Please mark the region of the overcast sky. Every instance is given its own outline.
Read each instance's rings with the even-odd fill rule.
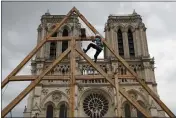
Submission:
[[[168,2],[160,3],[153,3],[155,2],[148,3],[144,2],[124,3],[117,2],[109,3],[105,3],[101,2],[97,3],[84,2],[80,3],[46,2],[2,2],[2,79],[4,79],[24,58],[31,50],[35,47],[37,39],[37,28],[40,22],[41,16],[49,9],[50,13],[56,15],[63,14],[67,14],[70,9],[75,5],[79,11],[97,28],[99,32],[103,33],[104,25],[107,20],[109,14],[131,14],[135,8],[137,13],[141,15],[145,24],[147,28],[147,36],[149,49],[151,57],[155,57],[155,63],[156,68],[155,70],[156,80],[158,84],[158,91],[161,99],[176,115],[176,96],[175,92],[176,86],[176,81],[175,77],[176,73],[176,32],[176,15],[176,3],[166,3]],[[2,98],[3,108],[23,90],[30,82],[14,82],[9,84]],[[20,115],[21,117],[24,109],[24,105],[26,104],[26,97],[21,103],[14,108],[12,112],[14,117]],[[30,66],[26,66],[21,72],[21,74],[26,74],[30,73]]]

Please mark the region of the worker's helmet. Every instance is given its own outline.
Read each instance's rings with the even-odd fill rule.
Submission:
[[[97,36],[101,36],[98,34],[94,35]]]
[[[99,34],[96,34],[95,37],[100,38],[101,38]]]

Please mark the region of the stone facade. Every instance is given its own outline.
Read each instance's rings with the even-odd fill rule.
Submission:
[[[143,78],[151,89],[158,95],[157,90],[157,84],[155,80],[154,69],[154,59],[150,57],[148,50],[146,32],[146,28],[140,16],[134,10],[133,14],[128,15],[124,16],[120,16],[110,15],[105,26],[105,36],[109,44],[111,44],[113,49],[118,53],[120,52],[119,49],[122,50],[117,46],[122,46],[123,48],[121,55],[129,64],[132,69],[138,74],[140,78]],[[103,116],[106,117],[113,117],[117,116],[128,117],[142,117],[141,113],[136,110],[125,98],[115,91],[113,87],[103,78],[99,80],[77,80],[75,86],[76,90],[75,97],[75,117],[91,117],[98,118]],[[44,80],[40,82],[30,94],[28,98],[27,106],[24,111],[24,117],[48,117],[47,114],[51,117],[63,117],[68,116],[69,108],[69,95],[70,89],[68,80],[59,81],[49,80]],[[111,74],[117,70],[119,77],[120,78],[116,78],[121,88],[128,92],[132,97],[138,101],[140,105],[150,112],[152,116],[160,117],[164,117],[165,115],[161,109],[156,103],[140,85],[134,80],[129,77],[124,77],[130,74],[125,67],[120,64],[114,57],[106,47],[104,49],[104,60],[102,61],[99,60],[97,63],[106,73]],[[43,46],[40,51],[36,55],[36,59],[31,61],[33,75],[38,75],[51,64],[53,58],[51,58],[51,47],[49,46],[55,45],[49,42]],[[51,31],[51,29],[55,27],[56,23],[60,21],[65,15],[51,15],[47,13],[41,17],[41,23],[38,28],[38,42]],[[57,32],[57,37],[63,36],[64,29],[66,29],[69,36],[75,35],[79,37],[81,25],[78,21],[77,16],[72,16]],[[76,75],[92,75],[94,74],[99,75],[99,73],[86,62],[81,58],[77,54],[76,63]],[[70,71],[69,61],[68,56],[47,75],[69,75]],[[62,42],[57,42],[55,47],[56,53],[54,59],[62,53]],[[132,35],[131,42],[129,39],[130,36],[129,29]],[[81,44],[82,43],[78,42],[77,44],[80,48]],[[121,38],[124,43],[119,43]],[[129,48],[130,44],[133,47]],[[131,51],[130,49],[135,50]]]

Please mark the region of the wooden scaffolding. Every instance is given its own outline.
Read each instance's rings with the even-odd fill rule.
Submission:
[[[92,37],[88,37],[84,38],[74,36],[62,37],[51,37],[68,19],[73,13],[78,15],[85,24],[96,34],[100,34],[74,6],[63,19],[56,26],[49,34],[42,39],[39,43],[24,59],[7,77],[3,80],[1,89],[3,89],[6,84],[11,81],[32,81],[18,96],[1,111],[2,115],[3,118],[25,97],[32,89],[34,89],[37,84],[39,84],[42,79],[47,80],[62,80],[66,77],[60,76],[56,77],[45,75],[48,73],[60,62],[61,62],[64,57],[70,53],[71,53],[70,60],[71,73],[70,74],[66,79],[70,79],[71,85],[70,84],[71,89],[70,93],[69,106],[70,109],[69,114],[70,117],[75,117],[74,113],[75,101],[74,103],[75,96],[74,98],[75,90],[75,81],[78,79],[83,79],[89,77],[86,75],[81,75],[81,77],[75,75],[75,56],[76,52],[80,54],[84,59],[88,61],[91,65],[93,67],[115,88],[117,94],[117,92],[118,92],[130,102],[137,109],[146,117],[151,117],[151,114],[146,110],[142,107],[141,107],[137,101],[130,97],[128,93],[122,89],[120,89],[118,81],[118,77],[117,73],[114,73],[113,76],[110,76],[106,73],[95,63],[80,49],[76,46],[76,41],[84,41],[93,40],[93,38]],[[52,64],[39,75],[33,76],[16,76],[16,75],[21,69],[36,53],[46,42],[53,41],[64,41],[62,40],[67,40],[71,42],[71,45],[58,57],[52,62]],[[147,85],[144,80],[143,82],[141,77],[140,79],[137,74],[130,67],[128,63],[121,57],[117,54],[115,52],[107,42],[105,38],[101,35],[103,41],[106,46],[110,51],[118,60],[122,65],[126,67],[126,68],[139,83],[148,93],[159,105],[168,115],[170,117],[175,117],[175,116],[172,112],[160,99]],[[118,107],[116,112],[120,111],[120,108]],[[118,112],[116,117],[120,117]]]

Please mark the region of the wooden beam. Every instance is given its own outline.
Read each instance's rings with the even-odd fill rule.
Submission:
[[[21,69],[33,56],[43,45],[44,43],[45,45],[46,40],[43,40],[31,51],[19,65],[5,78],[1,84],[1,88],[2,90],[4,86],[8,83],[10,78],[18,73]]]
[[[114,87],[115,87],[115,85],[111,78],[107,75],[109,74],[107,74],[98,66],[89,58],[86,54],[77,47],[76,46],[76,50],[84,59],[85,57],[85,61],[86,60],[99,72],[105,77],[107,81],[109,81],[110,84]]]
[[[54,68],[70,51],[71,49],[70,47],[60,55],[53,63],[36,78],[35,79],[32,83],[21,92],[15,99],[2,110],[2,117],[5,117],[9,112],[10,111],[26,96],[32,89],[34,89],[37,84],[39,84],[39,83],[45,75],[49,72],[50,72],[50,70]]]
[[[149,94],[150,96],[151,94],[151,96],[160,106],[170,117],[176,117],[168,107],[160,100],[158,96],[156,96],[156,94],[148,87],[146,83],[141,80],[143,79],[140,79],[136,73],[132,70],[127,62],[121,57],[115,53],[115,52],[105,40],[104,41],[104,42],[106,46],[115,56],[127,69],[135,78]]]
[[[66,36],[62,37],[51,37],[47,40],[48,42],[53,41],[60,41],[69,40],[69,41],[74,37],[70,36]],[[75,36],[75,38],[76,38],[76,37]]]
[[[150,114],[148,114],[150,113],[146,111],[136,100],[130,97],[128,93],[121,89],[119,89],[119,91],[121,94],[122,95],[133,105],[134,105],[134,107],[138,109],[143,115],[145,115],[146,118],[152,118]]]
[[[19,75],[17,76],[13,76],[8,80],[11,81],[31,81],[36,80],[34,79],[38,76],[36,75]],[[70,76],[68,75],[62,76],[64,75],[45,75],[43,78],[43,80],[58,80],[58,81],[62,80],[66,80],[70,79]],[[78,80],[84,80],[99,79],[104,79],[104,76],[100,75],[75,75],[75,79]],[[133,76],[125,75],[118,75],[118,78],[135,79],[134,78]],[[113,75],[109,75],[108,73],[108,76],[113,78],[114,79]]]
[[[75,10],[75,11],[78,15],[89,28],[96,34],[100,34],[103,39],[103,36],[93,27],[81,13],[76,9]],[[103,42],[105,42],[106,46],[111,49],[112,50],[109,45],[107,46],[107,43],[104,39]],[[125,60],[122,61],[125,62]],[[113,53],[114,55],[114,52]],[[117,56],[117,55],[116,54],[116,56]],[[117,59],[118,59],[118,58],[117,57]],[[147,87],[148,87],[148,86],[147,85]],[[150,94],[150,93],[149,92],[149,94]],[[168,110],[168,109],[167,108],[167,110]]]
[[[77,41],[90,41],[94,40],[94,37],[92,36],[85,37],[71,36],[67,36],[65,37],[51,37],[46,41],[59,41],[68,40],[75,39]]]
[[[87,55],[80,50],[81,49],[76,48],[76,51],[82,56],[96,69],[108,80],[106,81],[109,81],[112,86],[116,88],[115,83],[114,85],[114,81],[113,83],[111,79],[110,81],[110,79],[106,73],[99,67],[98,68],[96,64],[94,64],[94,63]],[[123,93],[121,93],[122,91],[119,92],[122,94],[122,95],[127,97],[127,101],[128,99],[140,112],[141,110],[141,114],[142,112],[146,117],[150,117],[150,114],[146,112],[144,108],[143,108],[135,101],[130,98],[127,94]]]
[[[170,117],[176,117],[168,107],[162,102],[150,88],[140,79],[139,78],[137,75],[130,67],[124,59],[115,53],[115,52],[111,47],[106,41],[100,33],[93,27],[81,13],[76,9],[75,10],[75,11],[78,15],[89,28],[96,34],[100,34],[103,39],[104,39],[103,41],[106,46],[115,56],[127,69],[136,79],[149,94],[161,107]]]
[[[85,24],[94,32],[92,33],[99,34],[101,34],[90,24],[92,23],[88,22],[88,20],[79,12],[80,11],[75,8],[75,10],[74,10]]]
[[[69,114],[70,112],[70,117],[74,118],[75,116],[75,112],[74,114],[75,108],[75,63],[76,65],[75,58],[75,45],[76,47],[75,39],[72,39],[71,42],[71,52],[70,65],[71,73],[70,80],[71,78],[70,83],[71,81],[70,86],[70,100],[69,98],[70,102],[70,111]]]
[[[74,11],[75,8],[72,8],[64,18],[65,19],[62,19],[60,23],[56,25],[56,26],[52,31],[51,33],[50,33],[42,39],[40,43],[29,53],[17,67],[5,78],[1,84],[1,88],[2,90],[4,86],[8,83],[10,78],[18,73],[25,64],[32,58],[35,53],[36,55],[36,53],[43,45],[44,43],[45,45],[46,40],[56,32],[64,23]]]

